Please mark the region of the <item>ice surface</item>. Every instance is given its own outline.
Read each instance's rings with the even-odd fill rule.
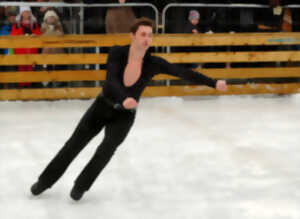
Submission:
[[[102,133],[94,139],[76,159],[58,183],[37,198],[30,195],[29,188],[46,165],[68,138],[82,115],[92,102],[75,100],[71,101],[37,102],[0,102],[0,163],[1,167],[0,178],[0,219],[104,218],[109,219],[181,219],[186,218],[225,219],[300,219],[300,95],[288,96],[244,96],[173,98],[154,98],[142,99],[134,126],[127,139],[119,148],[112,160],[80,202],[74,202],[68,196],[74,180],[92,155],[102,138]]]

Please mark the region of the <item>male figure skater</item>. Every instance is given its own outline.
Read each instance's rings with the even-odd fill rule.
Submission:
[[[107,79],[102,92],[83,116],[73,134],[54,158],[40,175],[37,182],[32,185],[31,189],[32,195],[39,195],[54,184],[63,174],[69,165],[78,154],[88,143],[91,139],[95,136],[104,128],[105,134],[104,138],[91,159],[76,179],[70,194],[71,198],[75,200],[80,200],[85,192],[89,190],[97,177],[107,164],[113,155],[118,146],[123,142],[134,122],[136,111],[141,94],[144,89],[153,76],[160,73],[165,73],[204,84],[222,91],[227,89],[226,81],[222,80],[217,81],[202,74],[169,63],[165,60],[159,57],[153,56],[148,51],[152,41],[153,27],[153,22],[146,18],[139,18],[131,28],[131,44],[128,46],[118,46],[112,47],[109,53],[107,64]]]

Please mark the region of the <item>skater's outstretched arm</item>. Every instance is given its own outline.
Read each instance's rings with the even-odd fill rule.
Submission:
[[[224,91],[227,89],[226,82],[225,80],[216,80],[207,76],[203,74],[181,66],[169,63],[169,62],[162,58],[158,57],[152,57],[155,59],[155,63],[157,63],[159,67],[159,73],[163,73],[179,77],[190,81],[193,82],[206,85],[210,87],[215,88],[218,90]]]

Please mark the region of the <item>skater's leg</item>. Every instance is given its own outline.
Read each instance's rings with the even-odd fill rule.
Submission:
[[[93,157],[92,158],[80,174],[76,180],[73,189],[71,193],[72,198],[76,200],[80,199],[84,191],[90,190],[89,189],[97,177],[101,172],[110,160],[118,146],[121,144],[126,137],[134,121],[135,113],[129,112],[122,112],[122,114],[117,116],[113,121],[106,125],[105,130],[105,134],[104,138],[102,142],[97,149]],[[77,199],[73,197],[72,192],[78,191],[81,196]]]
[[[84,115],[80,121],[74,132],[70,138],[65,144],[62,148],[48,165],[39,177],[39,181],[44,187],[49,188],[61,177],[69,165],[78,154],[87,144],[95,135],[97,135],[104,125],[104,118],[105,114],[106,106],[102,104],[102,100],[96,99],[96,100]]]

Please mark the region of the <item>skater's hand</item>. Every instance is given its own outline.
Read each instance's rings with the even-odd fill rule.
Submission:
[[[130,97],[126,98],[123,102],[123,107],[126,109],[133,109],[137,108],[137,104],[138,105],[135,99]]]
[[[218,80],[216,84],[216,89],[219,91],[226,91],[227,89],[227,85],[225,80]]]

